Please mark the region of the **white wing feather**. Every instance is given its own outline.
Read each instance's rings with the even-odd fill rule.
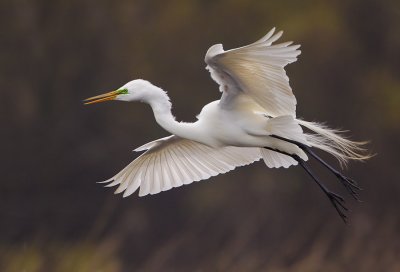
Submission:
[[[287,168],[291,166],[292,165],[297,165],[298,163],[297,161],[290,157],[286,155],[270,150],[264,149],[260,149],[262,156],[263,159],[266,165],[270,168],[277,168],[282,167]]]
[[[231,147],[213,148],[200,143],[174,136],[170,136],[149,143],[140,147],[135,150],[148,150],[137,158],[112,178],[104,182],[109,182],[108,186],[120,185],[114,193],[119,193],[124,192],[123,197],[131,195],[140,187],[139,196],[143,196],[149,194],[153,194],[196,181],[203,180],[216,175],[230,171],[237,167],[250,164],[260,159],[262,155],[259,148],[235,147]]]
[[[290,115],[295,117],[296,113],[296,99],[289,84],[289,80],[284,69],[286,65],[297,60],[297,56],[301,53],[298,49],[301,45],[293,45],[289,42],[273,45],[271,44],[281,37],[282,30],[274,35],[275,27],[269,33],[256,42],[246,46],[235,49],[224,51],[221,44],[214,45],[207,52],[205,59],[212,78],[220,85],[220,90],[224,93],[221,100],[221,105],[232,102],[232,97],[240,94],[244,94],[249,96],[265,110],[265,112],[274,117],[282,115]]]

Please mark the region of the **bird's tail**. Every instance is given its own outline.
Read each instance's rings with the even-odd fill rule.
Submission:
[[[346,165],[349,160],[354,160],[363,161],[368,159],[372,157],[372,156],[364,146],[369,142],[360,142],[352,141],[343,136],[344,131],[329,128],[322,124],[314,122],[310,122],[302,120],[297,119],[298,123],[302,126],[308,129],[313,132],[312,134],[308,133],[305,133],[306,139],[309,144],[313,147],[320,149],[329,153],[336,157],[340,163],[342,167]]]

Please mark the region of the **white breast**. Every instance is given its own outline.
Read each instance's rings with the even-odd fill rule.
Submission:
[[[265,122],[261,116],[257,115],[252,111],[246,108],[240,109],[236,109],[228,110],[219,108],[219,99],[206,105],[198,116],[199,121],[197,122],[202,131],[204,131],[207,136],[206,144],[214,146],[224,146],[228,145],[241,146],[247,146],[253,137],[249,135],[248,131],[255,128],[259,129],[263,126],[265,126]]]

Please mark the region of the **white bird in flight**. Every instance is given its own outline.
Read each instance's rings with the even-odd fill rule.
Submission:
[[[329,153],[345,164],[349,160],[366,160],[370,155],[364,155],[365,149],[361,147],[364,143],[351,141],[340,135],[339,131],[328,128],[318,123],[296,119],[296,99],[292,92],[284,67],[288,64],[296,61],[300,53],[299,46],[288,42],[274,44],[282,35],[282,31],[274,34],[275,27],[261,39],[249,45],[225,51],[221,43],[211,46],[205,55],[206,68],[210,73],[213,80],[219,84],[219,89],[222,94],[221,98],[204,106],[194,123],[177,122],[171,112],[171,103],[165,91],[147,81],[140,79],[131,81],[115,91],[86,99],[84,104],[89,104],[111,100],[128,101],[140,101],[151,105],[157,124],[173,135],[147,143],[134,151],[146,151],[114,176],[103,182],[110,186],[119,185],[115,193],[123,193],[124,197],[129,196],[140,188],[139,196],[154,194],[230,171],[237,167],[250,164],[261,159],[271,168],[287,167],[299,164],[311,177],[325,193],[341,217],[345,222],[347,209],[342,197],[326,188],[305,163],[310,155],[334,174],[356,200],[359,188],[355,182],[342,174],[315,154],[312,147]],[[304,127],[310,132],[303,132]]]

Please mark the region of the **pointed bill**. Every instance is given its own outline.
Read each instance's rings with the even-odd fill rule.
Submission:
[[[87,105],[102,102],[106,101],[115,100],[118,94],[119,96],[119,91],[117,90],[118,91],[114,91],[103,94],[85,99],[84,102],[85,105]]]

